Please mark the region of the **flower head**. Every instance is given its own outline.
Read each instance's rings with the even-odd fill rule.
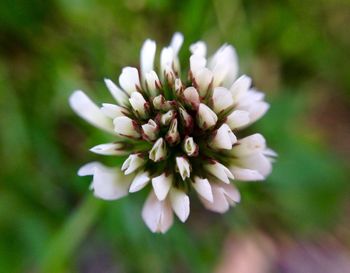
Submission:
[[[265,95],[251,87],[251,79],[244,75],[237,79],[238,67],[236,52],[232,46],[224,45],[211,56],[206,59],[207,49],[205,43],[200,41],[190,46],[191,54],[187,79],[181,78],[180,64],[178,56],[184,37],[176,32],[169,46],[161,49],[159,69],[156,73],[155,63],[156,43],[150,40],[145,41],[141,49],[140,68],[124,67],[119,78],[119,86],[109,79],[105,80],[107,88],[115,99],[115,103],[105,103],[99,108],[81,91],[75,91],[70,98],[70,105],[77,114],[92,124],[114,135],[113,142],[94,146],[91,151],[98,154],[115,156],[129,155],[120,168],[110,168],[96,162],[86,164],[79,170],[78,175],[93,175],[91,187],[97,197],[109,200],[113,200],[148,187],[149,194],[142,211],[142,217],[151,231],[165,233],[173,224],[173,213],[184,223],[190,214],[189,191],[194,191],[207,209],[222,213],[240,201],[240,195],[232,180],[251,181],[263,180],[271,171],[272,159],[276,154],[267,148],[264,137],[258,133],[240,139],[239,129],[246,127],[264,115],[270,105],[263,100]]]

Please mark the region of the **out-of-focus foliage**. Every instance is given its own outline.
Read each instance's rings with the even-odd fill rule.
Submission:
[[[330,231],[343,223],[345,205],[349,190],[350,88],[350,37],[348,31],[350,20],[350,4],[347,0],[319,1],[240,1],[222,0],[214,1],[192,0],[175,1],[157,0],[114,1],[80,0],[0,0],[0,7],[0,212],[0,272],[7,272],[156,272],[212,272],[219,258],[225,234],[231,231],[259,228],[272,235],[283,233],[293,236],[310,236],[322,231]],[[164,236],[151,234],[141,220],[140,213],[145,193],[139,193],[115,202],[105,202],[94,199],[88,189],[89,179],[76,177],[77,168],[83,163],[101,158],[88,152],[89,147],[113,139],[77,118],[68,107],[67,98],[73,90],[81,88],[98,101],[113,101],[103,84],[103,77],[117,78],[123,65],[138,65],[140,47],[144,39],[150,37],[158,42],[158,48],[166,45],[174,31],[182,31],[186,40],[180,56],[184,64],[189,57],[188,46],[199,38],[207,41],[212,51],[223,42],[234,43],[240,57],[241,73],[252,75],[257,88],[266,91],[271,107],[270,112],[249,131],[263,132],[269,144],[279,155],[272,174],[265,183],[238,183],[243,198],[241,204],[223,216],[211,214],[194,201],[191,205],[191,217],[185,225],[178,223]],[[107,158],[108,164],[120,164],[120,160]]]

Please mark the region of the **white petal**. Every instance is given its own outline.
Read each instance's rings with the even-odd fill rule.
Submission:
[[[217,115],[212,111],[209,107],[202,103],[200,103],[198,110],[197,117],[197,121],[198,125],[200,128],[205,130],[214,127],[218,119]]]
[[[227,124],[223,123],[220,127],[215,133],[215,135],[211,141],[209,142],[209,146],[214,149],[224,149],[231,150],[234,143],[236,143],[237,139]]]
[[[140,135],[137,130],[136,132],[137,125],[133,120],[128,117],[124,117],[118,117],[113,120],[114,127],[114,131],[121,136],[123,136],[135,138],[139,138],[141,136]]]
[[[243,75],[240,77],[235,81],[230,89],[230,91],[232,94],[235,102],[239,101],[242,97],[248,91],[250,87],[252,82],[251,78],[245,75]]]
[[[264,176],[259,173],[258,171],[234,166],[235,167],[231,167],[230,170],[233,174],[234,175],[236,180],[245,181],[259,181],[264,180]]]
[[[235,204],[235,203],[239,203],[241,198],[240,195],[240,194],[236,187],[232,184],[222,184],[219,186],[221,186],[225,195],[227,200],[231,206]]]
[[[213,201],[211,202],[201,198],[201,200],[205,208],[212,211],[219,213],[224,213],[229,209],[230,205],[227,200],[225,196],[222,188],[214,184],[212,187]]]
[[[161,86],[160,80],[159,80],[158,76],[155,71],[151,70],[153,71],[148,72],[145,74],[145,78],[147,86],[148,91],[150,96],[153,97],[157,96],[159,94],[159,90],[158,90]]]
[[[217,113],[219,113],[233,106],[233,100],[232,95],[229,90],[223,87],[218,87],[214,88],[212,99],[213,101],[213,110]]]
[[[208,69],[206,68],[202,68],[204,69],[199,70],[197,74],[195,76],[195,82],[198,88],[198,90],[200,97],[204,98],[207,94],[210,86],[213,80],[213,76],[212,72]]]
[[[241,157],[250,155],[256,153],[263,152],[264,149],[265,151],[266,146],[266,142],[264,137],[260,134],[254,134],[249,136],[248,136],[239,140],[237,144],[233,147],[232,152],[232,154],[236,156],[237,157]]]
[[[82,166],[78,171],[78,175],[80,176],[84,176],[93,175],[95,171],[96,168],[100,168],[102,166],[103,168],[103,165],[99,162],[91,162]]]
[[[129,114],[129,112],[126,108],[118,106],[118,105],[111,104],[107,103],[103,103],[101,109],[102,113],[109,117],[110,118],[114,119],[114,118],[127,115]]]
[[[206,55],[207,48],[205,43],[203,41],[199,41],[195,43],[190,46],[190,50],[192,54],[201,56],[205,57]]]
[[[105,143],[107,144],[102,144],[95,146],[89,150],[97,154],[106,155],[125,155],[127,151],[123,150],[123,145],[120,143]]]
[[[172,47],[174,54],[174,55],[178,55],[178,53],[183,43],[184,38],[182,34],[178,32],[177,32],[173,35],[170,45]]]
[[[122,88],[130,95],[139,89],[141,85],[140,82],[138,71],[136,68],[132,67],[124,67],[120,76],[119,77],[119,83]]]
[[[211,174],[225,183],[229,184],[230,183],[229,179],[234,179],[234,177],[228,168],[226,167],[222,164],[216,161],[213,162],[215,163],[209,163],[204,165],[205,170],[206,170]]]
[[[69,102],[71,107],[75,112],[79,116],[98,128],[105,130],[109,132],[113,132],[113,125],[111,119],[104,115],[98,106],[94,103],[91,100],[83,91],[78,90],[73,93],[69,98]]]
[[[214,87],[219,86],[230,87],[237,75],[238,69],[238,63],[237,56],[235,50],[232,46],[228,45],[223,45],[214,55],[208,62],[208,66],[212,71],[214,75],[214,79],[213,84]]]
[[[124,91],[117,87],[117,85],[110,80],[108,79],[104,79],[106,85],[111,94],[120,106],[127,107],[129,106],[128,95],[126,95]]]
[[[141,172],[136,175],[131,184],[129,190],[129,192],[136,192],[142,189],[147,185],[150,180],[149,173],[147,172]]]
[[[215,212],[222,213],[226,212],[229,208],[231,206],[232,206],[240,201],[240,195],[237,189],[231,184],[230,185],[224,184],[218,185],[214,184],[212,186],[213,198],[213,202],[208,202],[207,200],[201,199],[202,202],[205,207],[210,210]]]
[[[92,162],[80,168],[78,175],[93,175],[93,180],[91,186],[95,196],[102,199],[109,200],[115,200],[127,195],[130,182],[130,178],[126,177],[116,168],[110,168],[103,165],[97,162]]]
[[[269,159],[261,153],[256,153],[258,154],[253,154],[249,156],[241,157],[235,160],[236,164],[234,165],[237,165],[243,168],[252,169],[252,170],[256,170],[262,175],[265,177],[270,173],[272,169],[272,165]]]
[[[190,177],[190,165],[188,161],[188,160],[183,157],[176,157],[176,161],[177,169],[178,169],[181,176],[182,180],[186,180],[185,179]]]
[[[153,178],[152,181],[152,185],[155,193],[159,201],[160,200],[161,201],[165,199],[171,187],[172,183],[172,179],[173,179],[172,175],[167,175],[164,173],[159,176]]]
[[[149,159],[150,159],[155,162],[161,161],[161,160],[165,159],[165,158],[167,154],[166,144],[163,138],[159,138],[154,144],[152,148],[149,152]]]
[[[229,125],[229,126],[232,130],[240,128],[247,125],[250,121],[249,112],[241,110],[235,110],[228,116],[226,121],[224,122]]]
[[[144,78],[146,74],[147,73],[153,70],[155,54],[156,52],[156,43],[153,41],[149,39],[147,39],[144,43],[141,49],[140,63],[141,71]]]
[[[170,204],[169,200],[159,201],[156,197],[152,190],[143,206],[142,213],[142,217],[144,221],[149,228],[153,232],[159,232],[164,233],[170,228],[173,223],[173,213]]]
[[[196,77],[196,76],[201,70],[205,68],[206,63],[206,59],[202,56],[198,55],[192,55],[190,58],[190,69],[194,77]]]
[[[158,138],[157,137],[159,131],[159,127],[155,121],[151,119],[150,119],[147,124],[144,124],[140,127],[142,127],[143,134],[145,138],[151,141],[153,141]]]
[[[190,105],[192,108],[193,109],[197,109],[199,105],[200,101],[199,95],[197,91],[194,87],[188,87],[184,90],[183,94],[185,99],[186,104]]]
[[[170,189],[170,199],[171,205],[175,213],[182,222],[186,221],[189,215],[190,211],[190,206],[189,197],[182,191],[175,188]]]
[[[129,101],[134,111],[139,118],[145,119],[148,117],[147,106],[146,100],[144,98],[141,93],[137,92],[133,92],[130,96],[130,97]]]
[[[146,161],[137,154],[131,154],[124,162],[121,168],[122,171],[124,171],[125,175],[131,174],[133,172],[143,165],[145,162]]]
[[[208,180],[209,179],[203,179],[197,176],[194,179],[194,183],[192,184],[194,188],[199,195],[205,199],[210,202],[213,202],[213,196],[211,186]]]
[[[160,74],[162,79],[163,79],[168,70],[172,71],[172,66],[174,59],[174,53],[172,48],[171,47],[167,47],[162,49],[160,59]]]
[[[269,108],[269,104],[268,103],[263,101],[261,101],[254,103],[252,106],[247,109],[247,110],[250,114],[250,123],[252,123],[256,121],[262,117],[267,112]],[[244,110],[243,108],[242,110]]]
[[[269,148],[266,148],[263,152],[264,155],[270,157],[277,157],[278,155],[275,151]]]

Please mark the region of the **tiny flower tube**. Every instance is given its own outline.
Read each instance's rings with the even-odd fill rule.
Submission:
[[[159,126],[157,124],[154,120],[150,119],[148,122],[148,123],[142,125],[142,133],[145,139],[152,141],[156,140],[158,135],[159,130]]]
[[[197,156],[198,154],[199,149],[198,145],[194,142],[193,137],[186,137],[183,143],[183,145],[182,147],[186,154],[191,157],[193,156]]]
[[[190,177],[191,168],[190,164],[186,158],[182,157],[176,157],[176,164],[178,172],[179,172],[182,179],[183,180]]]
[[[172,120],[170,124],[169,129],[165,137],[165,139],[170,145],[174,145],[178,143],[180,140],[180,135],[178,131],[178,122],[176,118]]]
[[[155,162],[161,161],[162,160],[166,158],[167,152],[166,144],[163,138],[159,138],[154,144],[152,148],[149,153],[149,159],[150,159]]]

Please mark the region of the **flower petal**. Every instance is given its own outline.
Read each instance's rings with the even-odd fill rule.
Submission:
[[[235,146],[232,149],[231,153],[237,157],[239,157],[250,156],[248,155],[259,153],[264,151],[266,147],[266,142],[264,137],[260,134],[255,134],[248,136],[239,140]]]
[[[118,87],[117,86],[114,82],[109,79],[104,79],[106,85],[111,94],[120,106],[127,107],[129,106],[128,95]]]
[[[164,233],[170,228],[173,223],[173,213],[170,204],[169,200],[160,201],[156,198],[155,194],[151,191],[143,207],[142,212],[142,217],[145,223],[149,228],[153,232],[159,232]]]
[[[178,189],[174,188],[173,187],[170,191],[170,199],[171,205],[175,213],[182,222],[186,221],[189,215],[190,211],[190,203],[188,195],[187,195],[182,191]]]
[[[203,204],[207,209],[215,212],[222,213],[226,212],[230,207],[234,205],[240,201],[240,195],[237,189],[231,184],[222,184],[218,185],[214,184],[212,186],[213,198],[213,202],[209,202],[205,199],[201,199],[201,200]]]
[[[97,162],[93,162],[85,165],[86,166],[81,167],[78,173],[80,175],[93,175],[93,180],[90,188],[94,191],[94,195],[99,198],[107,200],[115,200],[127,195],[130,183],[129,178],[124,176],[117,168],[113,168],[107,167]]]
[[[191,169],[190,162],[189,164],[188,160],[183,157],[176,157],[176,165],[182,179],[183,180],[190,177],[190,173]]]
[[[170,45],[170,47],[173,49],[174,55],[178,55],[178,53],[183,43],[184,38],[182,34],[178,32],[177,32],[173,35]]]
[[[233,174],[234,175],[236,180],[245,181],[259,181],[264,180],[264,176],[260,174],[257,170],[253,170],[234,166],[230,168],[230,170]]]
[[[152,185],[155,193],[159,201],[160,200],[161,201],[165,199],[171,187],[172,183],[173,176],[171,175],[167,175],[164,173],[159,176],[153,178],[152,181]]]
[[[133,92],[130,96],[129,101],[133,109],[135,114],[140,118],[142,119],[146,119],[148,116],[148,112],[147,103],[146,101],[140,92]]]
[[[118,105],[111,104],[107,103],[103,103],[101,109],[102,113],[108,117],[113,119],[117,117],[124,116],[129,114],[129,112],[126,108],[118,106]]]
[[[210,140],[209,145],[211,148],[216,149],[222,149],[231,150],[234,143],[236,143],[237,139],[227,124],[223,123],[220,127],[215,133],[215,136]]]
[[[121,168],[122,171],[124,171],[125,175],[131,174],[133,172],[143,165],[144,165],[145,161],[139,154],[131,154],[124,162]]]
[[[136,68],[132,67],[124,67],[120,76],[119,77],[119,83],[122,88],[130,95],[134,92],[139,90],[141,86],[139,76],[138,71]]]
[[[155,54],[156,52],[156,45],[155,41],[148,39],[144,42],[144,43],[141,49],[140,64],[143,80],[145,80],[145,74],[153,70]]]
[[[122,149],[124,145],[120,143],[105,143],[107,144],[102,144],[95,146],[90,149],[90,151],[96,153],[96,154],[107,155],[124,155],[128,152]]]
[[[218,87],[214,88],[212,99],[213,101],[213,110],[218,114],[227,109],[233,106],[233,100],[232,95],[229,90],[223,87]]]
[[[234,177],[228,168],[226,167],[222,164],[216,161],[212,162],[214,163],[209,163],[204,165],[204,169],[206,170],[212,175],[219,179],[225,183],[229,184],[230,183],[229,179],[234,179]]]
[[[206,105],[200,102],[197,115],[197,121],[198,125],[201,129],[206,130],[212,128],[216,123],[218,119],[217,115]]]
[[[134,138],[138,138],[140,137],[140,133],[138,131],[138,125],[133,120],[128,117],[122,116],[124,117],[118,117],[113,120],[114,127],[114,131],[121,136],[129,137]]]
[[[270,173],[272,169],[272,165],[271,161],[267,157],[262,154],[264,153],[256,153],[258,154],[253,154],[248,156],[237,158],[235,161],[235,165],[244,168],[255,170],[265,177]]]
[[[210,202],[213,202],[213,196],[211,186],[208,180],[209,179],[203,179],[197,176],[196,176],[192,185],[198,194],[205,199]]]
[[[217,52],[209,59],[208,64],[208,68],[211,69],[214,75],[213,86],[215,87],[219,86],[230,87],[237,75],[238,69],[238,62],[236,52],[234,48],[230,45],[225,44],[217,50]]]
[[[149,173],[147,172],[139,172],[135,177],[132,182],[129,189],[129,192],[136,192],[142,189],[147,185],[150,180]]]
[[[104,115],[98,106],[94,103],[91,100],[83,91],[78,90],[71,95],[69,99],[69,103],[71,107],[77,115],[84,119],[91,124],[99,128],[109,132],[113,133],[113,127],[111,119]]]
[[[229,126],[232,130],[236,129],[241,128],[249,124],[250,121],[249,112],[241,110],[235,110],[229,115],[228,116],[225,122],[225,123],[229,125]]]
[[[159,138],[154,144],[152,148],[149,152],[149,159],[150,159],[155,162],[161,161],[162,160],[166,158],[167,152],[166,144],[163,138]]]
[[[190,50],[192,54],[201,56],[205,57],[206,55],[207,48],[205,42],[201,41],[199,41],[195,43],[190,46]]]

